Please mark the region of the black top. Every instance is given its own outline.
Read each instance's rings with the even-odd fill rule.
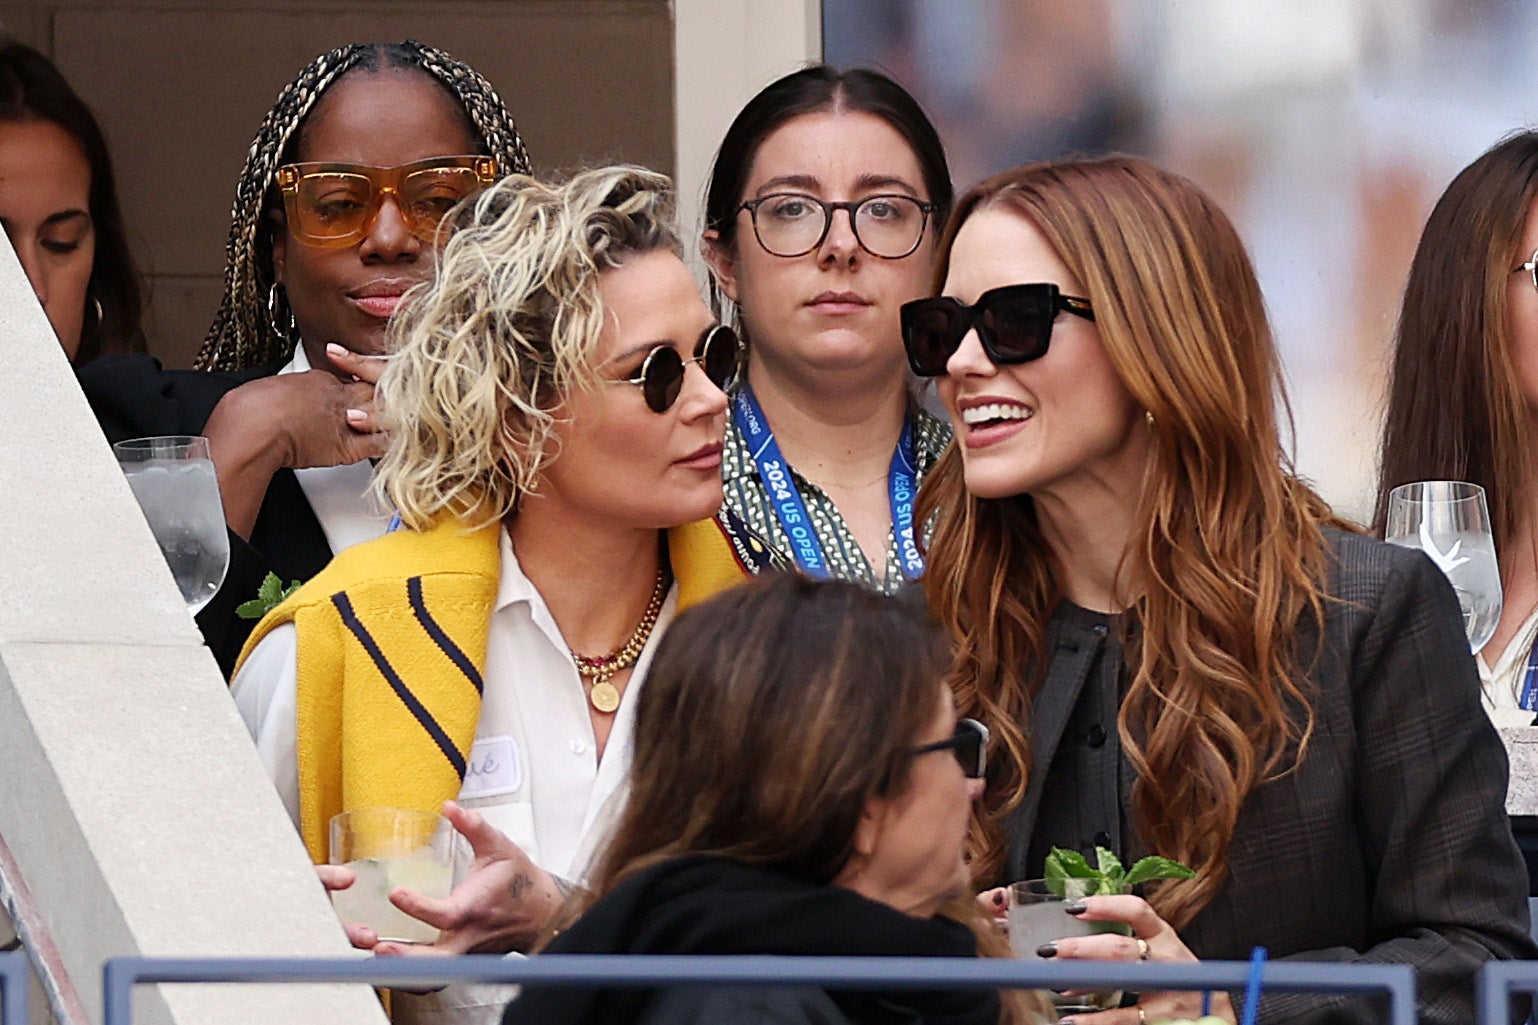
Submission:
[[[969,928],[946,918],[918,919],[840,887],[808,885],[771,870],[719,858],[691,857],[663,863],[621,883],[550,944],[547,953],[737,954],[976,957],[976,938]],[[772,991],[725,987],[695,990],[582,989],[526,985],[521,996],[508,1006],[503,1025],[614,1025],[756,1021],[813,1025],[846,1021],[861,1025],[996,1025],[1000,1010],[997,994],[990,990],[918,991],[903,989],[872,991],[799,989]]]
[[[197,615],[198,626],[226,677],[232,674],[234,663],[255,622],[235,616],[235,607],[253,598],[269,570],[282,578],[284,584],[313,576],[331,559],[332,551],[292,469],[281,469],[272,477],[248,542],[229,531],[230,564],[220,591]],[[80,385],[110,443],[136,437],[201,434],[215,406],[228,392],[245,383],[275,374],[287,360],[237,372],[165,370],[152,356],[137,354],[104,356],[79,369]]]
[[[1121,794],[1129,792],[1133,773],[1124,758],[1116,721],[1126,678],[1121,639],[1123,617],[1095,613],[1063,602],[1049,627],[1046,648],[1071,661],[1075,675],[1082,675],[1078,693],[1046,773],[1041,792],[1037,828],[1031,837],[1021,878],[1042,878],[1046,858],[1054,846],[1074,849],[1084,854],[1091,865],[1096,864],[1095,847],[1112,849],[1129,867],[1134,856],[1125,846],[1131,835]]]
[[[1312,685],[1316,728],[1297,771],[1258,788],[1243,805],[1230,846],[1230,876],[1180,936],[1200,958],[1246,959],[1255,945],[1265,945],[1272,956],[1318,961],[1405,962],[1417,968],[1419,1017],[1423,1023],[1464,1023],[1474,1020],[1472,977],[1484,960],[1538,956],[1529,934],[1525,871],[1503,810],[1508,776],[1505,749],[1480,704],[1480,686],[1455,596],[1444,576],[1423,554],[1343,532],[1326,532],[1335,559],[1330,583],[1322,652],[1313,626],[1300,628],[1299,651]],[[1007,880],[1041,874],[1039,858],[1050,843],[1081,847],[1103,829],[1123,856],[1136,856],[1142,844],[1125,828],[1133,773],[1115,753],[1114,714],[1106,703],[1122,660],[1114,620],[1065,605],[1052,619],[1047,679],[1033,707],[1031,784],[1021,805],[1007,821]],[[1266,997],[1261,1018],[1269,1023],[1366,1023],[1380,1020],[1365,999],[1300,995]],[[1103,746],[1091,743],[1096,725],[1108,732]],[[1072,797],[1045,793],[1067,784]]]

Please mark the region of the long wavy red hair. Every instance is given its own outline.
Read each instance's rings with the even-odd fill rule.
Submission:
[[[1207,904],[1226,876],[1229,843],[1244,799],[1262,782],[1288,772],[1305,753],[1314,722],[1305,663],[1316,653],[1297,651],[1299,625],[1322,618],[1327,554],[1321,526],[1345,525],[1295,474],[1279,433],[1279,418],[1290,418],[1262,296],[1243,244],[1223,212],[1189,181],[1137,159],[1121,157],[1030,165],[990,178],[963,196],[942,241],[939,281],[945,281],[955,234],[972,214],[988,206],[1012,211],[1033,223],[1086,290],[1106,353],[1131,395],[1150,413],[1154,443],[1121,572],[1141,590],[1128,610],[1140,627],[1128,639],[1130,682],[1119,710],[1119,733],[1137,776],[1131,795],[1134,829],[1152,851],[1190,864],[1197,878],[1155,887],[1150,902],[1178,928]],[[999,818],[1020,801],[1028,784],[1031,705],[1043,679],[1045,627],[1062,595],[1030,496],[981,500],[966,493],[962,459],[953,446],[924,483],[918,515],[937,516],[924,584],[935,613],[950,631],[956,652],[955,685],[963,714],[985,720],[1001,743],[974,833],[978,880],[994,880],[1003,860]]]

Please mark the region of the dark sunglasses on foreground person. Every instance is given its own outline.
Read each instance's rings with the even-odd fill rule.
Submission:
[[[276,169],[276,182],[282,195],[290,232],[308,244],[325,247],[353,246],[364,237],[387,195],[392,196],[410,232],[424,241],[431,241],[442,219],[460,201],[492,184],[498,176],[497,160],[487,156],[468,155],[430,158],[389,168],[335,162],[287,164]]]
[[[951,297],[941,296],[912,301],[903,305],[900,312],[902,335],[910,367],[919,377],[945,376],[947,363],[968,332],[975,328],[984,351],[996,365],[1025,363],[1042,357],[1047,352],[1053,326],[1060,311],[1095,320],[1089,300],[1062,294],[1054,283],[1029,283],[998,287],[983,293],[971,307]]]
[[[957,721],[955,733],[949,738],[914,748],[911,752],[915,756],[942,750],[951,750],[968,779],[983,778],[986,772],[987,748],[990,734],[988,728],[977,720],[964,718]]]
[[[610,382],[640,386],[648,407],[659,414],[667,411],[678,400],[688,363],[698,363],[712,384],[725,392],[734,382],[740,366],[740,346],[736,333],[727,325],[719,324],[710,328],[703,334],[692,358],[686,360],[671,345],[658,345],[648,353],[634,376]]]

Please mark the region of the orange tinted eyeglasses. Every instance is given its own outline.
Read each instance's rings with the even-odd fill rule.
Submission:
[[[276,182],[283,196],[289,231],[298,239],[311,245],[329,247],[351,246],[364,239],[387,194],[392,196],[412,235],[431,242],[442,219],[460,201],[492,184],[497,178],[497,163],[492,157],[468,155],[430,158],[390,168],[357,164],[315,162],[284,165],[277,169]]]

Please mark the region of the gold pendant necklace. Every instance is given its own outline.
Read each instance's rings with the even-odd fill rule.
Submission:
[[[569,649],[580,677],[585,682],[590,681],[588,697],[593,709],[604,714],[613,713],[620,704],[620,691],[609,681],[614,675],[633,666],[644,648],[657,621],[666,595],[666,573],[660,566],[651,598],[638,625],[625,643],[608,655],[597,657],[583,655]]]

